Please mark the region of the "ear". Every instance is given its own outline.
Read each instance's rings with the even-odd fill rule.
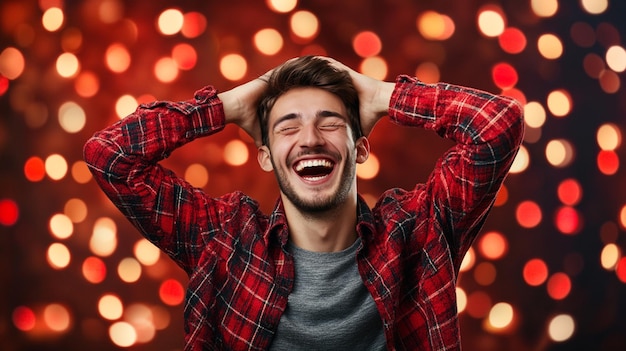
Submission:
[[[264,145],[263,145],[258,148],[257,159],[260,166],[264,171],[269,172],[273,171],[273,167],[270,157],[271,159],[271,153],[268,147]]]
[[[370,148],[369,140],[364,135],[357,140],[356,145],[356,163],[362,164],[363,163],[369,158]]]

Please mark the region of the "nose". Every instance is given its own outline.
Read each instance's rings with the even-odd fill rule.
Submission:
[[[300,137],[300,145],[303,147],[315,147],[323,145],[325,142],[322,133],[316,125],[312,123],[308,123],[302,127],[302,131]]]

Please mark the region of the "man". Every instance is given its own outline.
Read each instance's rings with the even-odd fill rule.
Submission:
[[[215,349],[253,350],[286,349],[459,350],[461,346],[456,307],[455,285],[461,261],[480,229],[518,149],[523,128],[521,107],[511,99],[472,89],[445,84],[428,85],[403,75],[393,83],[371,79],[330,58],[304,57],[289,61],[257,79],[220,94],[210,86],[198,91],[194,99],[181,102],[157,102],[139,107],[136,112],[93,136],[85,145],[85,157],[100,187],[142,234],[175,260],[190,275],[184,310],[186,350]],[[256,202],[238,191],[213,199],[156,163],[182,144],[220,131],[228,123],[235,123],[252,135],[259,145],[258,161],[263,170],[275,172],[281,195],[271,215],[262,214]],[[357,193],[355,167],[367,160],[370,151],[367,136],[379,120],[387,115],[395,123],[429,129],[457,143],[438,160],[427,182],[411,190],[391,189],[384,193],[372,210]]]

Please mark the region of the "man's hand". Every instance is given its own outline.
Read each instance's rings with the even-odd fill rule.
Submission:
[[[237,125],[241,128],[253,138],[257,146],[261,146],[261,133],[260,124],[256,114],[257,112],[257,105],[261,96],[267,87],[267,79],[271,73],[271,70],[262,76],[253,80],[233,88],[218,95],[223,104],[226,123],[233,123]]]
[[[323,57],[327,60],[336,68],[347,71],[351,77],[359,95],[360,109],[361,129],[365,136],[369,135],[377,122],[388,113],[388,109],[392,93],[395,86],[395,83],[381,81],[357,72],[340,62],[331,58]]]

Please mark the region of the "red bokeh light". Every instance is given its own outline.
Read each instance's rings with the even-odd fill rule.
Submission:
[[[577,180],[569,178],[565,180],[560,183],[557,189],[558,199],[565,205],[573,206],[577,204],[581,200],[582,194],[582,188],[580,184]]]
[[[523,51],[527,44],[527,40],[523,32],[515,27],[510,27],[505,29],[498,39],[499,40],[499,44],[503,51],[512,54],[517,54]]]
[[[600,172],[606,175],[612,175],[616,173],[619,168],[619,160],[618,155],[614,151],[610,150],[603,150],[598,153],[597,160],[598,170],[599,168]]]
[[[528,228],[532,228],[536,226],[541,222],[542,218],[542,214],[541,209],[535,202],[527,200],[520,203],[517,208],[516,213],[516,217],[519,224],[523,227]]]
[[[19,209],[17,204],[14,200],[10,199],[0,199],[0,225],[9,226],[14,225],[17,221],[19,217]]]
[[[187,38],[194,38],[200,36],[205,30],[207,25],[207,21],[203,14],[196,12],[191,12],[183,14],[183,26],[181,30],[182,35]]]
[[[101,282],[105,279],[107,271],[105,263],[98,257],[93,256],[85,259],[83,263],[82,268],[83,275],[85,279],[92,283],[96,284]]]
[[[569,206],[565,206],[558,209],[555,216],[555,224],[557,228],[561,233],[569,235],[576,234],[580,230],[581,224],[581,219],[580,215],[577,210]]]
[[[14,309],[12,316],[13,323],[18,330],[24,331],[28,331],[32,330],[35,326],[36,322],[36,318],[35,314],[32,309],[24,306],[19,306]]]
[[[172,50],[172,57],[176,63],[180,70],[190,70],[194,68],[197,62],[197,55],[196,51],[193,46],[185,43],[180,43],[175,46]]]
[[[43,160],[39,157],[33,156],[26,161],[24,165],[24,172],[26,179],[32,182],[37,182],[42,180],[45,176],[45,164]]]
[[[513,87],[517,84],[518,78],[518,73],[514,67],[507,63],[497,63],[492,69],[492,78],[496,86],[502,89],[509,89]]]
[[[9,87],[9,81],[7,78],[0,75],[0,96],[4,95],[8,89]]]
[[[547,285],[547,291],[549,296],[555,300],[562,300],[568,296],[571,290],[571,281],[568,275],[564,273],[559,272],[552,275],[549,279]]]
[[[161,285],[159,289],[159,295],[161,299],[165,304],[173,306],[180,304],[184,298],[184,289],[181,283],[174,279],[166,279]]]
[[[619,260],[617,265],[616,268],[616,273],[618,278],[621,282],[626,283],[626,257],[624,257]]]
[[[357,55],[364,58],[374,56],[380,53],[382,47],[382,43],[379,37],[374,33],[370,31],[364,31],[359,33],[354,37],[353,42],[353,48]]]
[[[524,265],[523,272],[523,276],[526,283],[531,286],[538,286],[544,283],[548,276],[548,268],[546,264],[541,258],[535,258],[530,260]]]

